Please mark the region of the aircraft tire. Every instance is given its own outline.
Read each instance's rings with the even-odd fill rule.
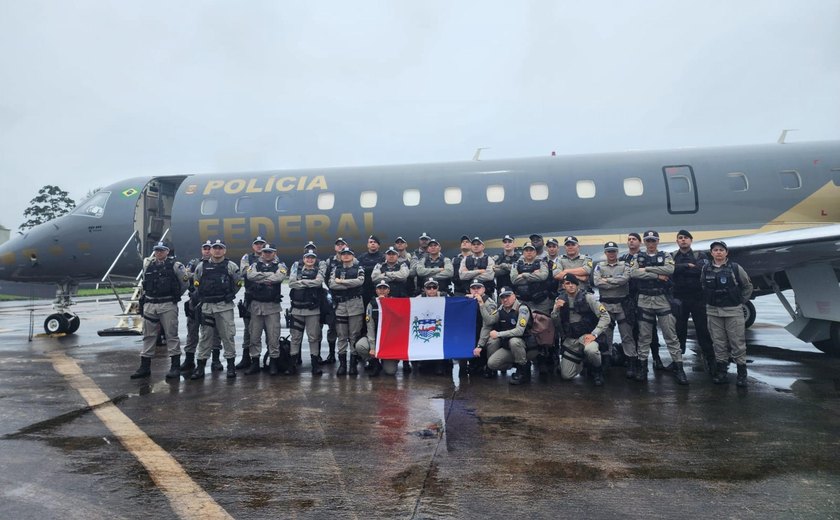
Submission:
[[[831,356],[840,357],[840,323],[835,322],[830,325],[830,339],[813,342],[813,345],[818,349],[826,354]]]
[[[64,314],[57,313],[48,316],[44,323],[44,329],[47,334],[67,333],[70,324]]]
[[[66,332],[69,334],[75,333],[79,329],[80,323],[80,319],[78,315],[67,313],[63,314],[68,321],[68,327]]]
[[[752,301],[748,301],[743,305],[745,317],[745,328],[749,328],[755,323],[757,313],[754,305]]]

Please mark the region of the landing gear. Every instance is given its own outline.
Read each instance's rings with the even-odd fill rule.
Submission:
[[[44,331],[48,334],[71,334],[76,332],[80,325],[80,319],[76,314],[69,311],[69,307],[75,303],[71,298],[78,292],[78,285],[75,281],[69,280],[57,284],[56,294],[56,298],[53,302],[53,308],[55,312],[47,317],[44,323]]]
[[[840,323],[834,322],[830,325],[829,334],[829,339],[813,342],[814,346],[821,351],[829,355],[836,356],[840,356]]]
[[[757,313],[754,305],[752,301],[747,301],[743,306],[744,315],[745,319],[745,328],[749,328],[755,323]]]

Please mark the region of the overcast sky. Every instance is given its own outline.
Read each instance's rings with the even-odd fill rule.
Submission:
[[[131,176],[332,166],[469,160],[477,147],[488,147],[482,159],[572,153],[774,142],[783,128],[797,128],[790,141],[840,139],[840,4],[837,0],[578,1],[305,1],[75,1],[0,0],[0,224],[16,231],[28,202],[44,184],[57,184],[79,202],[89,190]]]

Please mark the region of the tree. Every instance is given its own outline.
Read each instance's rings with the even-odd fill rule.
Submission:
[[[23,216],[28,219],[18,228],[23,231],[68,213],[75,207],[75,202],[69,196],[68,192],[62,190],[57,186],[47,185],[40,189],[37,196],[30,201],[30,205],[24,212]]]

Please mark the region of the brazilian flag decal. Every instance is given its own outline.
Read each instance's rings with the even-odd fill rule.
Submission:
[[[125,197],[131,197],[138,194],[140,192],[135,188],[129,188],[125,190],[120,193]]]

